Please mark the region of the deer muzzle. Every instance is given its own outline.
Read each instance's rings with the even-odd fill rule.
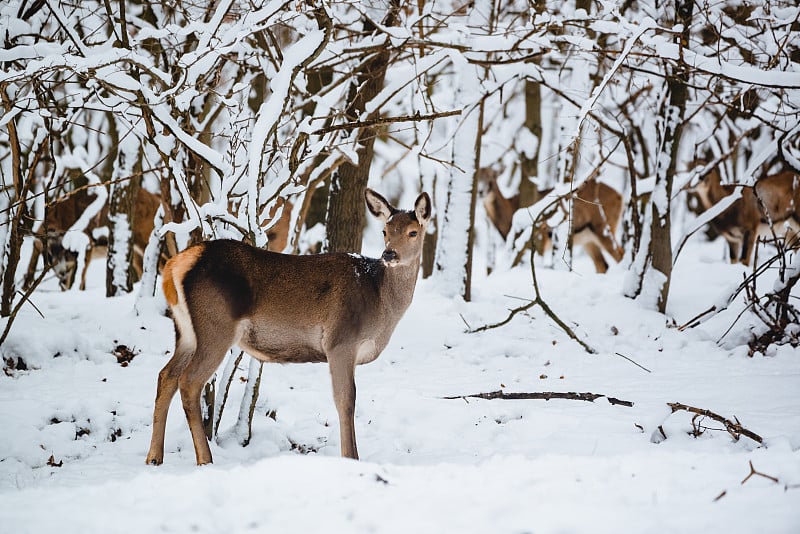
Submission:
[[[397,262],[398,257],[397,252],[391,249],[386,249],[382,255],[382,259],[385,263],[389,264]]]

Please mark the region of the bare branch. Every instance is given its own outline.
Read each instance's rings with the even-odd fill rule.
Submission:
[[[504,400],[549,400],[553,399],[576,400],[589,402],[593,402],[599,398],[606,398],[610,404],[631,407],[635,404],[630,401],[622,400],[602,394],[587,392],[513,392],[507,393],[501,390],[496,391],[454,396],[441,397],[442,399],[451,400],[457,399],[476,398],[491,400],[499,399]]]

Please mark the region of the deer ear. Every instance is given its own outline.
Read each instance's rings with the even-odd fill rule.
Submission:
[[[421,225],[427,224],[431,216],[431,201],[429,196],[427,193],[423,192],[417,199],[415,203],[415,214],[418,221]]]
[[[385,223],[391,215],[397,211],[396,209],[391,206],[385,198],[371,189],[367,188],[365,192],[365,198],[368,209],[373,215]]]

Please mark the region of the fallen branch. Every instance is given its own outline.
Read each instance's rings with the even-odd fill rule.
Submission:
[[[749,461],[750,473],[739,483],[742,485],[746,483],[753,475],[762,476],[760,477],[766,478],[776,483],[779,483],[779,479],[775,477],[759,472],[755,469],[753,465],[752,460]]]
[[[610,404],[632,407],[634,402],[622,400],[604,395],[587,392],[578,393],[576,392],[513,392],[507,393],[501,390],[496,391],[463,395],[442,397],[442,399],[450,400],[472,398],[479,398],[487,400],[501,399],[502,400],[547,400],[556,399],[577,400],[591,402],[599,398],[605,397]]]
[[[757,434],[743,427],[738,420],[732,421],[724,417],[709,410],[694,407],[679,403],[666,403],[670,406],[673,414],[677,411],[685,411],[710,418],[724,425],[736,442],[743,435],[755,441],[760,444],[763,444],[763,438]]]

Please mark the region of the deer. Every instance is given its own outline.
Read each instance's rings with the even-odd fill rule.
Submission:
[[[791,171],[784,171],[758,179],[754,186],[744,186],[733,184],[723,184],[718,167],[714,166],[703,174],[692,190],[697,196],[703,209],[707,210],[734,192],[737,187],[742,187],[741,196],[726,209],[709,222],[713,228],[724,237],[728,245],[730,262],[749,266],[757,238],[764,235],[790,238],[797,235],[800,230],[800,176]]]
[[[488,217],[494,226],[505,240],[512,227],[513,214],[520,208],[520,197],[519,193],[509,197],[505,197],[498,187],[497,180],[499,175],[499,171],[490,167],[481,167],[478,172],[478,181],[480,186],[479,190],[483,205]]]
[[[572,202],[570,229],[574,245],[581,246],[593,262],[596,273],[606,273],[609,267],[602,250],[605,250],[618,264],[624,256],[624,250],[615,237],[621,217],[623,204],[622,196],[616,189],[594,179],[588,179],[570,195]],[[545,221],[539,229],[537,239],[537,251],[543,254],[552,247],[552,230]],[[569,209],[562,203],[559,208],[568,216]]]
[[[33,252],[25,279],[26,288],[31,284],[39,257],[43,254],[46,265],[52,267],[58,279],[61,290],[66,291],[73,286],[78,268],[79,253],[63,245],[64,235],[75,225],[85,211],[96,199],[83,188],[47,208],[40,233],[36,235]],[[138,278],[142,275],[144,250],[154,227],[154,217],[160,203],[159,196],[140,188],[137,194],[133,232],[133,266]],[[88,267],[92,259],[105,256],[107,249],[107,236],[104,231],[109,223],[107,206],[103,206],[87,223],[81,230],[88,236],[84,265],[81,274],[80,289],[85,290]]]
[[[622,195],[613,188],[592,178],[586,181],[572,193],[573,202],[572,211],[571,232],[574,244],[582,246],[593,262],[597,273],[607,273],[608,265],[602,251],[605,250],[617,263],[624,257],[624,250],[617,241],[615,235],[622,215]],[[492,223],[505,240],[510,231],[514,212],[519,208],[519,194],[505,198],[497,186],[497,172],[484,172],[479,178],[486,183],[483,187],[483,204]],[[536,231],[535,239],[537,252],[542,255],[552,248],[552,229],[544,222]],[[540,190],[541,198],[551,193],[552,189]],[[563,213],[570,213],[566,207],[560,206]]]
[[[356,395],[355,366],[375,361],[387,345],[394,330],[412,300],[419,271],[423,243],[432,210],[430,197],[424,192],[417,197],[413,210],[398,210],[377,192],[366,188],[365,199],[369,212],[383,223],[384,251],[379,259],[348,253],[330,253],[311,255],[292,255],[263,250],[235,240],[212,240],[190,247],[169,260],[163,270],[163,290],[174,320],[176,336],[174,354],[158,375],[151,442],[145,463],[159,466],[164,461],[164,433],[170,403],[178,389],[193,442],[197,465],[212,463],[212,454],[204,432],[200,401],[204,385],[221,363],[230,347],[235,345],[262,362],[291,363],[328,362],[332,382],[333,398],[339,420],[341,457],[358,459],[354,420]]]

